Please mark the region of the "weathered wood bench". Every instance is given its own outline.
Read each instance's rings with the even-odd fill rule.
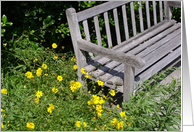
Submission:
[[[181,1],[174,2],[172,1],[166,2],[159,1],[159,13],[157,13],[156,3],[155,1],[149,2],[145,1],[146,18],[143,19],[141,2],[140,1],[139,11],[140,33],[137,33],[136,21],[135,16],[138,13],[134,11],[134,1],[110,1],[77,13],[73,7],[66,10],[66,13],[74,49],[77,60],[78,76],[78,80],[83,84],[85,75],[80,72],[80,68],[84,68],[93,77],[89,78],[96,81],[99,80],[103,81],[105,86],[115,89],[123,93],[123,99],[129,101],[130,97],[130,93],[134,93],[138,83],[142,84],[142,80],[146,80],[177,58],[181,56],[181,23],[177,23],[176,21],[171,19],[171,6],[181,7]],[[99,26],[99,14],[103,15],[107,38],[108,48],[102,46],[101,30]],[[88,27],[88,22],[91,17],[94,22],[95,31],[97,40],[97,44],[93,43],[90,37],[90,27]],[[112,34],[109,21],[110,17],[109,12],[112,12],[114,17],[114,21],[116,37],[111,37]],[[121,28],[119,22],[121,20],[118,14],[122,15],[123,29],[124,33],[120,34]],[[84,31],[86,38],[83,38],[80,29],[80,22],[82,22]],[[131,17],[130,17],[132,25],[128,25],[129,18],[127,14],[130,10]],[[150,2],[153,6],[153,13],[149,12]],[[113,39],[116,38],[117,45],[113,46]],[[145,25],[145,19],[147,19],[147,29],[144,29]],[[153,24],[150,20],[152,13],[154,21]],[[131,37],[128,33],[132,30],[133,35]],[[119,7],[122,13],[118,13]],[[88,61],[87,57],[88,53],[90,58]],[[122,40],[123,36],[126,37],[124,41]],[[93,56],[95,53],[97,56]],[[131,26],[131,29],[128,27]]]

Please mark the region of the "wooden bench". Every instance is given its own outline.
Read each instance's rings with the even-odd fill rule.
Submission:
[[[80,72],[80,69],[83,68],[91,75],[93,76],[89,78],[95,81],[100,80],[104,82],[104,86],[117,90],[123,93],[123,100],[129,101],[131,92],[134,95],[138,83],[142,84],[142,80],[148,79],[181,55],[181,24],[172,19],[171,18],[171,6],[181,7],[181,1],[174,2],[172,1],[166,2],[158,1],[159,12],[158,12],[155,1],[150,2],[146,1],[144,5],[146,12],[146,18],[143,17],[141,2],[139,2],[138,13],[134,11],[134,1],[111,1],[76,13],[75,8],[70,8],[66,10],[66,13],[74,49],[77,60],[78,76],[78,80],[83,84],[85,75]],[[99,15],[103,18],[107,37],[108,48],[102,46],[101,28],[99,26]],[[97,43],[92,42],[90,32],[90,28],[88,24],[91,19],[93,20],[95,29]],[[112,36],[112,31],[110,25],[110,12],[112,12],[115,28],[116,37]],[[136,27],[136,15],[139,15],[140,28]],[[84,33],[87,38],[84,38],[80,29],[80,24],[83,24]],[[153,13],[150,12],[149,8],[151,8],[150,4],[153,4]],[[123,25],[123,33],[120,33],[121,29],[120,25]],[[131,16],[127,18],[127,12],[129,15],[129,11]],[[141,29],[139,33],[137,32],[137,28]],[[127,24],[130,19],[132,24]],[[130,32],[132,32],[133,36],[129,36]],[[147,21],[147,25],[145,25],[145,18]],[[150,20],[152,14],[153,21]],[[143,28],[147,26],[147,30]],[[113,45],[114,42],[118,45]],[[124,36],[125,40],[122,40]],[[89,60],[87,57],[88,54]]]

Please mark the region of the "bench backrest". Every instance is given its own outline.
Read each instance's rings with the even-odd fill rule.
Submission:
[[[67,17],[68,21],[75,52],[77,49],[77,44],[76,40],[81,39],[85,39],[92,42],[97,44],[100,46],[108,47],[110,48],[117,44],[121,44],[124,41],[129,39],[129,38],[134,36],[148,28],[166,19],[170,20],[171,16],[171,12],[169,7],[172,6],[180,7],[182,2],[177,2],[169,1],[171,2],[153,1],[146,1],[142,3],[141,2],[125,1],[110,1],[94,7],[76,13],[75,9],[71,8],[67,9]],[[138,7],[138,11],[133,9]],[[100,25],[105,25],[102,27],[98,26]],[[92,24],[94,26],[87,26]],[[104,43],[109,45],[103,45]],[[92,56],[91,52],[89,56]],[[137,22],[138,19],[138,24]],[[77,54],[79,53],[74,53]]]

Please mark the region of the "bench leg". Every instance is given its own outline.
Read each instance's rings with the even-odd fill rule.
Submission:
[[[124,70],[124,79],[123,94],[123,98],[125,102],[125,100],[128,101],[130,100],[130,93],[133,93],[134,87],[134,80],[135,68],[127,65],[125,63]]]
[[[79,77],[78,75],[78,81],[83,85],[81,86],[85,88],[85,90],[86,94],[88,90],[87,87],[87,83],[85,79],[84,75],[80,75]],[[82,87],[81,91],[83,92],[84,89]]]

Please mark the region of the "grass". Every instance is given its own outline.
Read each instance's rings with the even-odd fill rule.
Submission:
[[[148,90],[137,92],[138,93],[131,98],[130,102],[123,102],[121,113],[117,112],[118,108],[110,108],[105,106],[108,104],[113,105],[113,92],[106,92],[106,88],[100,87],[97,82],[89,81],[88,87],[89,89],[88,93],[84,92],[85,87],[80,85],[77,81],[77,71],[75,68],[76,60],[72,53],[62,53],[54,57],[57,54],[53,48],[46,48],[43,50],[35,50],[29,46],[25,48],[15,48],[11,55],[7,59],[7,63],[4,63],[1,68],[2,72],[1,73],[1,130],[10,131],[26,131],[30,130],[37,131],[96,131],[94,130],[102,131],[106,130],[110,131],[119,130],[131,131],[172,130],[180,130],[180,124],[181,118],[180,114],[181,106],[181,95],[180,80],[174,79],[172,83],[165,85],[161,85],[157,83],[159,80],[164,78],[165,73],[157,74],[152,78],[155,82],[154,85],[149,85],[149,80],[146,80],[141,87]],[[155,100],[159,95],[163,94],[160,100]],[[42,92],[42,96],[37,95],[37,91]],[[43,63],[47,66],[43,70]],[[31,72],[32,74],[27,75],[26,72]],[[60,79],[57,77],[59,76],[63,77]],[[37,69],[41,67],[41,71]],[[179,127],[172,127],[176,125]],[[9,55],[11,52],[7,52]],[[77,84],[76,86],[72,84]]]

